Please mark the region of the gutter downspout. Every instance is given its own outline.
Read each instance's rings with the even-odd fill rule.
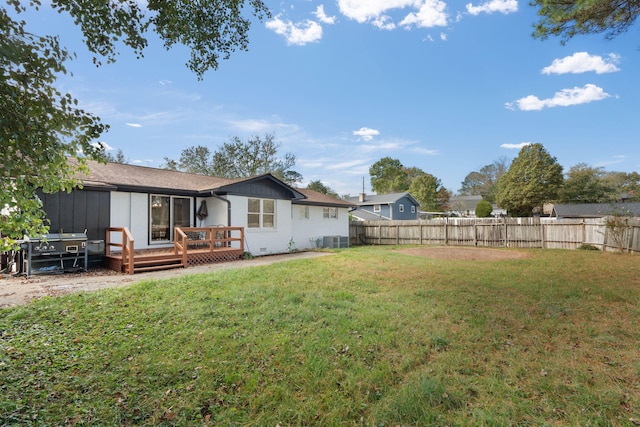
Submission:
[[[227,226],[231,226],[231,203],[229,200],[222,197],[216,194],[215,195],[215,190],[211,190],[211,196],[226,203],[227,205]]]

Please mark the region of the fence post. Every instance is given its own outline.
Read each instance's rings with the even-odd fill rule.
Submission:
[[[541,235],[541,248],[544,249],[545,249],[545,228],[546,230],[545,224],[541,221],[540,220],[540,225],[541,231],[540,229]]]

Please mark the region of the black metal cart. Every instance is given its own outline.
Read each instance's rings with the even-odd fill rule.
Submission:
[[[86,233],[59,233],[55,234],[46,234],[35,238],[26,236],[21,246],[24,252],[24,266],[22,270],[28,276],[36,274],[50,274],[83,270],[87,270],[88,265],[87,237]]]

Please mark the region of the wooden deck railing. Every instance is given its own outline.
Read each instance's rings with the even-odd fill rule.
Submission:
[[[122,264],[127,266],[127,271],[124,273],[133,274],[134,270],[134,239],[127,227],[109,227],[106,229],[105,248],[106,254],[107,256],[111,255],[111,248],[113,247],[120,248],[122,255]],[[121,241],[117,242],[111,241],[111,232],[121,233]]]
[[[188,243],[188,238],[185,232],[179,227],[174,227],[174,255],[181,255],[182,264],[185,269],[188,263],[187,259]]]
[[[233,248],[244,252],[244,227],[232,227],[220,226],[218,227],[176,227],[174,236],[178,236],[178,231],[186,236],[186,243],[181,243],[181,247],[185,247],[189,250],[204,251],[212,251],[223,250]],[[174,241],[174,247],[177,247]]]

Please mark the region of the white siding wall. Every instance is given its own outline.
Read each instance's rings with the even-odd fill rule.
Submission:
[[[228,205],[223,201],[214,197],[210,197],[206,198],[197,198],[196,202],[195,211],[197,212],[200,206],[202,200],[206,200],[208,215],[205,219],[201,221],[196,217],[196,222],[194,226],[199,227],[208,227],[221,225],[226,226],[228,225]]]
[[[111,215],[110,219],[112,227],[127,227],[131,232],[135,242],[135,249],[143,249],[149,247],[148,242],[149,225],[148,221],[149,213],[149,198],[148,194],[123,192],[111,192]]]
[[[299,205],[293,204],[292,211],[293,237],[296,249],[300,250],[316,248],[316,239],[325,236],[349,236],[349,214],[347,208],[338,208],[338,219],[327,219],[323,217],[323,207],[317,206],[309,206],[309,219],[301,219],[299,215]]]
[[[283,253],[289,252],[289,242],[292,237],[291,210],[291,202],[288,200],[276,200],[276,225],[274,229],[256,229],[247,227],[248,197],[232,196],[226,197],[231,201],[232,217],[231,222],[231,226],[244,227],[245,235],[245,250],[255,256]]]

